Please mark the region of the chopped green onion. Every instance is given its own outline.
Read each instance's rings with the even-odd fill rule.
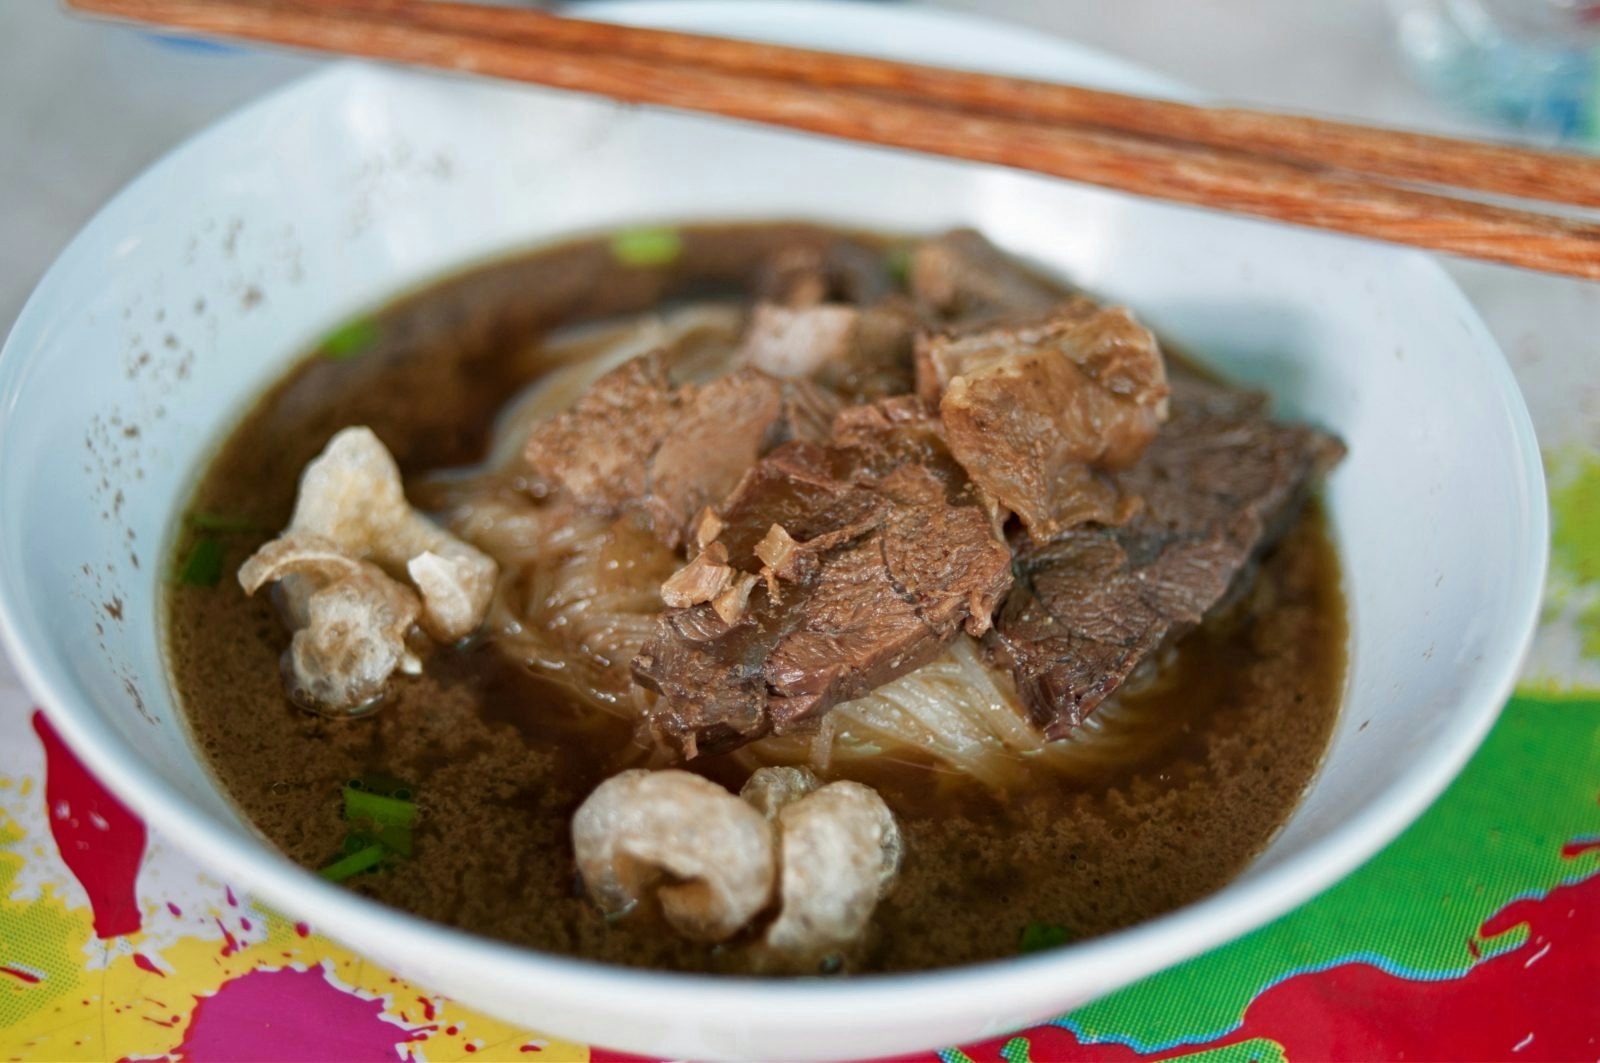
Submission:
[[[1022,930],[1019,942],[1019,951],[1024,954],[1028,954],[1059,947],[1068,944],[1072,938],[1069,932],[1064,926],[1039,922],[1031,922]]]
[[[222,543],[214,537],[204,536],[194,542],[178,573],[178,578],[181,583],[192,586],[216,587],[222,578],[224,567],[225,551]]]
[[[622,265],[635,268],[647,268],[667,266],[676,261],[682,252],[683,240],[676,229],[655,227],[629,230],[618,233],[612,237],[610,244],[611,255]]]
[[[908,282],[911,263],[911,249],[908,244],[900,243],[891,246],[885,250],[883,257],[884,268],[888,271],[894,281],[903,288]]]
[[[373,837],[391,853],[404,858],[410,858],[414,853],[412,832],[410,827],[390,826],[381,826],[374,832]]]
[[[347,855],[375,844],[382,846],[386,853],[408,858],[414,854],[413,834],[409,827],[379,827],[372,830],[358,830],[347,834],[341,847],[341,852]]]
[[[321,876],[331,882],[341,882],[349,878],[378,866],[385,856],[384,846],[375,843],[343,857],[318,871]]]
[[[381,332],[378,322],[368,316],[349,321],[325,337],[319,346],[319,351],[323,357],[334,360],[349,360],[363,355],[378,342]]]
[[[416,805],[409,799],[413,792],[410,786],[393,777],[377,773],[368,773],[347,781],[341,789],[343,801],[343,818],[354,827],[342,840],[339,859],[320,872],[332,881],[340,881],[362,871],[390,868],[397,860],[410,858],[414,851],[413,830],[418,811]]]
[[[369,820],[381,826],[410,828],[415,823],[417,812],[416,804],[362,790],[346,787],[343,792],[344,802],[344,818],[348,821]]]

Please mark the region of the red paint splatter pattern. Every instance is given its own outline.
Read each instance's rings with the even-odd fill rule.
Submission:
[[[46,761],[45,796],[48,808],[50,831],[63,861],[84,889],[91,904],[95,933],[102,939],[134,933],[140,929],[142,920],[135,893],[136,878],[146,845],[145,825],[94,777],[63,741],[41,711],[35,709],[31,724],[43,747]]]
[[[963,1049],[973,1063],[1013,1063],[1022,1040],[1035,1063],[1126,1063],[1167,1060],[1259,1039],[1276,1042],[1290,1061],[1317,1060],[1333,1063],[1416,1060],[1487,1061],[1501,1060],[1558,1061],[1600,1058],[1600,876],[1598,872],[1540,898],[1517,901],[1483,923],[1478,936],[1484,941],[1526,925],[1527,941],[1478,962],[1459,977],[1434,980],[1410,979],[1368,963],[1348,963],[1292,976],[1260,992],[1248,1006],[1241,1026],[1216,1039],[1144,1052],[1116,1042],[1083,1042],[1070,1027],[1044,1026]],[[939,1063],[939,1055],[905,1057],[920,1063]]]

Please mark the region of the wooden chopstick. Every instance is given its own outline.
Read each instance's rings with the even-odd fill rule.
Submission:
[[[1110,130],[996,113],[859,85],[842,88],[838,79],[879,74],[838,74],[830,86],[789,80],[810,75],[758,55],[746,65],[767,73],[735,72],[745,49],[768,51],[770,47],[706,38],[720,58],[715,64],[691,61],[677,52],[699,38],[676,33],[664,44],[649,31],[630,30],[627,42],[604,47],[554,17],[470,6],[397,0],[68,0],[81,10],[203,34],[463,71],[784,126],[838,137],[1020,168],[1150,196],[1559,273],[1600,279],[1600,225],[1414,191],[1294,162]],[[879,61],[829,56],[843,66],[872,67]],[[543,27],[560,24],[559,46],[544,42]],[[1562,170],[1570,184],[1584,169],[1574,164]]]
[[[523,9],[458,3],[417,3],[413,0],[337,0],[341,11],[407,19],[430,28],[461,31],[588,53],[606,53],[692,65],[702,69],[830,87],[864,89],[1006,117],[1076,125],[1277,158],[1320,167],[1577,206],[1600,207],[1600,158],[1371,127],[1338,121],[1233,108],[1215,108],[1061,84],[789,47],[582,20]]]

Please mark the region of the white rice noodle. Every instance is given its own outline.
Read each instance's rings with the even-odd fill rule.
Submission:
[[[1114,703],[1105,705],[1069,738],[1049,743],[1025,716],[1009,672],[985,664],[979,641],[961,634],[940,658],[854,701],[835,707],[825,719],[826,749],[819,749],[816,738],[806,742],[768,738],[749,747],[749,756],[762,763],[804,764],[835,773],[857,760],[883,757],[929,763],[935,768],[969,775],[993,789],[1003,790],[1025,781],[1033,768],[1046,768],[1054,775],[1097,777],[1118,763],[1126,763],[1171,731],[1173,722],[1160,713]]]
[[[626,519],[612,523],[559,508],[502,498],[474,504],[459,513],[456,531],[498,560],[502,575],[491,604],[487,626],[499,648],[534,670],[570,688],[580,698],[617,715],[636,719],[642,706],[630,672],[631,661],[652,631],[662,607],[659,585],[680,563],[678,556]]]

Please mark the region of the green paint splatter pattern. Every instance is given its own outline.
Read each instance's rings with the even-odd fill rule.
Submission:
[[[1083,1039],[1149,1044],[1195,1041],[1236,1026],[1256,993],[1291,969],[1321,968],[1358,955],[1406,972],[1443,976],[1462,972],[1473,964],[1472,947],[1487,956],[1522,943],[1521,928],[1485,943],[1474,938],[1483,921],[1513,901],[1596,872],[1596,859],[1563,860],[1560,847],[1570,838],[1600,835],[1600,700],[1519,695],[1508,704],[1502,719],[1464,773],[1431,810],[1371,862],[1313,902],[1226,947],[1155,976],[1073,1013],[1072,1025]]]
[[[1545,457],[1550,485],[1552,539],[1549,610],[1558,616],[1565,614],[1577,628],[1584,656],[1600,660],[1600,453],[1586,448],[1552,452]]]

